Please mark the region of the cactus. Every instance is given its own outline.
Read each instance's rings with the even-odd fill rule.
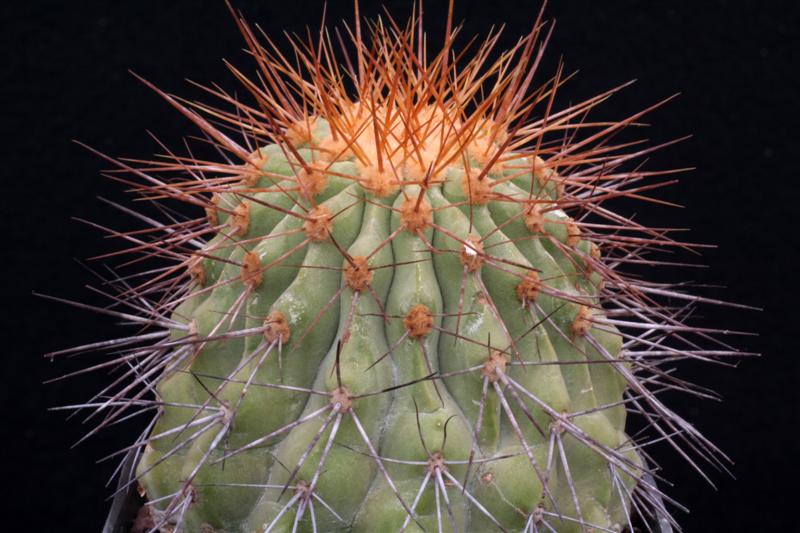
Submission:
[[[101,421],[90,434],[140,412],[157,413],[135,444],[135,481],[148,501],[138,520],[140,531],[246,533],[277,531],[632,531],[636,513],[648,518],[661,499],[642,446],[625,430],[628,410],[641,414],[652,439],[664,440],[700,469],[689,452],[722,467],[717,448],[655,396],[660,389],[691,390],[662,366],[678,359],[709,359],[733,353],[698,347],[715,332],[682,323],[699,299],[670,285],[645,282],[623,271],[661,248],[693,246],[611,211],[605,203],[619,197],[649,200],[644,192],[664,184],[642,182],[671,173],[624,169],[625,165],[655,150],[609,140],[646,112],[613,123],[587,121],[587,113],[622,87],[558,111],[551,104],[564,79],[561,70],[538,89],[532,79],[549,30],[540,13],[530,33],[494,62],[488,61],[499,34],[493,33],[465,60],[456,49],[451,6],[444,45],[436,55],[426,52],[420,15],[403,27],[389,17],[363,29],[358,13],[346,46],[343,34],[291,39],[293,56],[286,56],[233,12],[259,70],[253,79],[231,66],[254,100],[248,104],[214,86],[206,89],[228,108],[183,101],[145,82],[196,125],[221,159],[173,153],[139,164],[106,156],[144,198],[180,202],[197,211],[188,217],[163,209],[164,222],[121,206],[150,229],[120,234],[134,251],[166,261],[146,278],[118,275],[107,281],[120,289],[114,301],[126,310],[102,309],[145,330],[89,348],[112,348],[112,358],[95,369],[125,363],[123,375],[90,401]]]

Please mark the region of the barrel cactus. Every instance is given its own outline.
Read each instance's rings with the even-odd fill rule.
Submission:
[[[103,428],[143,411],[156,415],[130,449],[136,459],[133,479],[147,502],[137,521],[138,532],[388,531],[633,531],[636,517],[665,516],[644,444],[664,440],[697,466],[690,452],[717,465],[717,449],[657,398],[656,391],[689,389],[662,366],[683,358],[710,359],[730,352],[698,347],[715,332],[682,324],[698,299],[673,286],[647,282],[623,272],[630,264],[659,262],[649,257],[661,248],[690,246],[611,211],[606,204],[617,197],[644,199],[653,177],[668,173],[624,168],[653,149],[610,140],[645,112],[614,122],[590,122],[588,113],[620,88],[557,111],[552,102],[564,79],[561,70],[539,87],[533,77],[551,28],[541,17],[510,51],[495,53],[496,32],[466,55],[456,49],[451,7],[444,44],[438,54],[428,53],[420,15],[403,27],[389,17],[364,25],[358,17],[347,31],[292,38],[289,55],[233,13],[259,70],[254,77],[230,67],[252,96],[247,103],[215,86],[206,89],[226,106],[189,102],[154,89],[199,128],[218,159],[171,152],[149,163],[106,157],[144,199],[186,203],[191,217],[163,208],[163,221],[119,205],[150,228],[115,235],[130,242],[132,250],[164,261],[145,278],[119,274],[108,281],[120,289],[110,312],[145,330],[88,348],[111,348],[111,359],[92,368],[125,364],[125,372],[88,403]],[[648,431],[640,442],[625,431],[628,411],[640,414]]]

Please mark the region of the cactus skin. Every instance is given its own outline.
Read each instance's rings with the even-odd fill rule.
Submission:
[[[399,531],[412,505],[417,516],[411,528],[436,529],[435,483],[447,491],[459,531],[487,531],[498,525],[519,531],[536,510],[572,517],[601,528],[620,529],[628,502],[618,500],[607,460],[589,449],[581,438],[617,450],[629,440],[624,431],[625,411],[602,406],[621,401],[625,380],[608,368],[538,364],[619,358],[621,338],[613,326],[605,332],[591,326],[601,315],[589,243],[566,233],[572,221],[559,209],[544,214],[544,232],[532,232],[524,223],[525,209],[557,202],[555,187],[549,193],[533,174],[534,158],[519,157],[483,178],[494,195],[521,199],[506,206],[486,197],[470,200],[465,167],[458,161],[444,168],[437,183],[421,185],[413,167],[401,175],[401,185],[382,197],[367,186],[354,156],[324,162],[324,173],[352,177],[329,180],[313,195],[278,190],[251,195],[248,183],[233,187],[217,203],[250,214],[246,224],[216,207],[215,217],[237,231],[242,246],[207,245],[195,267],[195,292],[173,312],[172,319],[188,327],[173,333],[176,340],[187,331],[201,339],[262,326],[258,334],[185,346],[185,358],[159,380],[158,395],[165,405],[138,469],[147,496],[166,505],[188,478],[191,502],[183,518],[188,530],[245,532],[289,529],[312,491],[333,509],[315,508],[318,530]],[[270,188],[268,181],[296,182],[290,161],[277,145],[260,149],[263,175],[256,187]],[[325,237],[297,213],[316,211],[330,214]],[[285,201],[288,196],[299,205],[281,216],[258,205]],[[315,117],[313,135],[322,144],[330,140],[327,120]],[[572,419],[578,440],[561,426],[562,413],[598,410]],[[580,531],[579,523],[555,519],[549,523],[560,531]],[[452,487],[465,479],[471,451],[474,459],[464,496]],[[302,158],[315,159],[308,144],[294,146]],[[309,511],[298,518],[302,531],[312,527]],[[623,473],[624,490],[632,490],[636,479]],[[246,257],[252,257],[262,272],[254,277]],[[482,420],[476,448],[471,446],[478,417]],[[510,241],[516,233],[528,236],[523,247]],[[413,505],[424,478],[430,489]],[[624,458],[637,468],[641,463],[634,451]],[[224,484],[259,484],[269,488],[233,487]],[[537,203],[525,203],[532,185]],[[264,384],[287,385],[296,389],[267,388]],[[380,450],[381,464],[368,454]],[[436,372],[451,377],[425,379]],[[391,459],[420,463],[397,465]],[[468,493],[485,509],[470,503]],[[371,394],[397,385],[397,390]],[[479,163],[469,160],[473,174]],[[213,263],[226,261],[221,271]]]
[[[689,390],[658,367],[663,360],[717,357],[728,352],[702,350],[691,336],[714,334],[681,323],[689,308],[676,312],[657,303],[658,296],[700,302],[667,285],[653,285],[625,275],[619,268],[662,246],[689,246],[607,210],[604,202],[615,197],[641,198],[638,180],[663,173],[619,170],[621,164],[650,152],[608,144],[608,137],[639,119],[641,113],[613,124],[584,122],[586,113],[617,89],[556,113],[550,107],[561,73],[529,97],[543,23],[540,14],[531,33],[493,65],[484,60],[493,38],[455,70],[451,11],[443,50],[422,64],[417,18],[404,31],[393,23],[370,26],[370,46],[363,39],[358,16],[352,38],[357,53],[341,67],[331,62],[332,42],[295,43],[297,66],[260,43],[241,17],[233,13],[261,70],[260,85],[233,69],[259,105],[244,104],[217,89],[208,89],[234,110],[187,104],[152,87],[199,128],[225,157],[223,164],[177,154],[139,166],[105,157],[138,181],[138,192],[203,208],[200,219],[160,222],[136,215],[163,235],[149,241],[138,233],[124,234],[136,248],[174,262],[137,286],[116,278],[121,301],[143,313],[123,316],[149,331],[110,343],[117,348],[161,337],[153,344],[121,353],[131,384],[113,383],[93,403],[105,417],[97,430],[144,408],[158,413],[137,443],[136,481],[148,501],[143,520],[153,532],[249,533],[275,531],[556,531],[560,533],[633,530],[632,516],[654,507],[658,494],[640,448],[626,432],[627,405],[644,414],[653,434],[682,451],[680,443],[717,465],[716,448],[654,395],[663,383]],[[242,133],[238,141],[206,115]],[[561,142],[591,128],[595,132],[582,141]],[[541,106],[544,119],[527,120]]]

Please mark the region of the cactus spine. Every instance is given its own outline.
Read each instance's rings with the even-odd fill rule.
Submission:
[[[688,312],[660,306],[658,297],[697,301],[670,286],[650,284],[625,275],[623,268],[661,247],[688,246],[609,210],[604,202],[617,197],[642,198],[642,180],[662,173],[622,170],[624,164],[651,151],[610,144],[608,138],[639,119],[640,113],[615,123],[588,122],[585,115],[616,90],[556,112],[551,106],[562,73],[535,90],[532,79],[547,28],[540,16],[530,34],[493,63],[486,60],[498,36],[493,34],[467,59],[454,60],[452,11],[444,46],[435,56],[425,51],[418,18],[402,28],[391,19],[349,32],[354,52],[339,64],[333,39],[294,40],[292,60],[259,38],[240,16],[234,15],[260,71],[254,82],[232,67],[254,99],[247,104],[216,88],[209,88],[229,109],[187,102],[158,91],[197,126],[224,157],[221,162],[176,154],[138,166],[110,158],[146,196],[182,201],[203,211],[201,218],[162,222],[139,216],[160,235],[125,234],[136,249],[171,261],[147,281],[115,279],[120,301],[141,312],[133,321],[149,331],[117,342],[129,372],[95,399],[104,427],[141,409],[155,409],[157,415],[137,443],[136,479],[148,501],[144,520],[151,531],[251,533],[273,531],[632,531],[632,515],[647,512],[658,494],[640,446],[625,432],[628,409],[642,413],[654,436],[715,462],[717,449],[654,395],[661,387],[686,387],[660,368],[663,361],[708,355],[691,338],[698,332],[680,322]]]

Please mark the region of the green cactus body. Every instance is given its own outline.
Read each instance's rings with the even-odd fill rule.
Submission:
[[[684,325],[692,306],[660,305],[657,299],[700,301],[669,285],[648,283],[621,271],[663,246],[688,246],[611,211],[607,201],[619,197],[641,198],[647,173],[620,167],[650,151],[609,140],[642,114],[614,123],[588,121],[587,114],[614,91],[555,112],[552,103],[562,72],[535,90],[532,84],[544,22],[493,63],[486,61],[497,36],[478,46],[471,59],[456,52],[451,11],[443,49],[429,55],[419,16],[403,28],[390,19],[346,31],[355,50],[338,63],[339,51],[326,31],[310,43],[292,37],[294,58],[262,42],[238,14],[235,18],[260,69],[256,83],[233,69],[257,103],[247,104],[215,87],[207,90],[233,109],[186,103],[159,91],[170,104],[197,125],[224,162],[216,163],[192,152],[134,166],[111,158],[143,197],[182,202],[202,211],[195,219],[165,209],[166,223],[141,215],[149,230],[122,235],[139,251],[171,262],[142,283],[140,274],[109,281],[122,289],[108,312],[146,330],[103,345],[116,353],[111,363],[127,370],[92,401],[106,427],[144,410],[157,415],[131,450],[136,464],[134,479],[146,500],[135,533],[207,533],[456,531],[470,533],[505,531],[576,533],[634,531],[634,515],[668,517],[640,446],[625,432],[628,408],[645,416],[647,438],[689,448],[714,464],[716,448],[655,396],[658,390],[691,390],[660,365],[684,358],[715,358],[728,350],[705,351],[698,346],[715,332]],[[121,305],[133,307],[140,315],[115,311]]]
[[[634,451],[626,451],[625,410],[618,408],[626,383],[610,366],[588,363],[621,356],[621,337],[613,326],[593,326],[602,315],[590,243],[568,232],[572,222],[562,211],[539,209],[557,205],[557,187],[543,187],[534,171],[545,162],[524,154],[482,176],[478,160],[456,161],[425,177],[408,162],[386,187],[372,181],[353,153],[330,160],[317,147],[331,140],[327,120],[313,117],[312,142],[293,146],[318,174],[299,187],[297,159],[275,144],[259,150],[260,175],[234,186],[214,201],[210,218],[224,225],[196,256],[192,292],[170,317],[184,326],[173,333],[183,352],[158,381],[158,394],[164,405],[138,468],[142,487],[158,512],[179,515],[186,530],[249,533],[261,531],[360,531],[437,530],[444,513],[444,531],[521,530],[544,519],[558,531],[581,531],[583,525],[618,532],[626,522],[629,499],[641,461]],[[541,227],[529,222],[531,205],[540,210]],[[198,340],[180,344],[186,334]]]

